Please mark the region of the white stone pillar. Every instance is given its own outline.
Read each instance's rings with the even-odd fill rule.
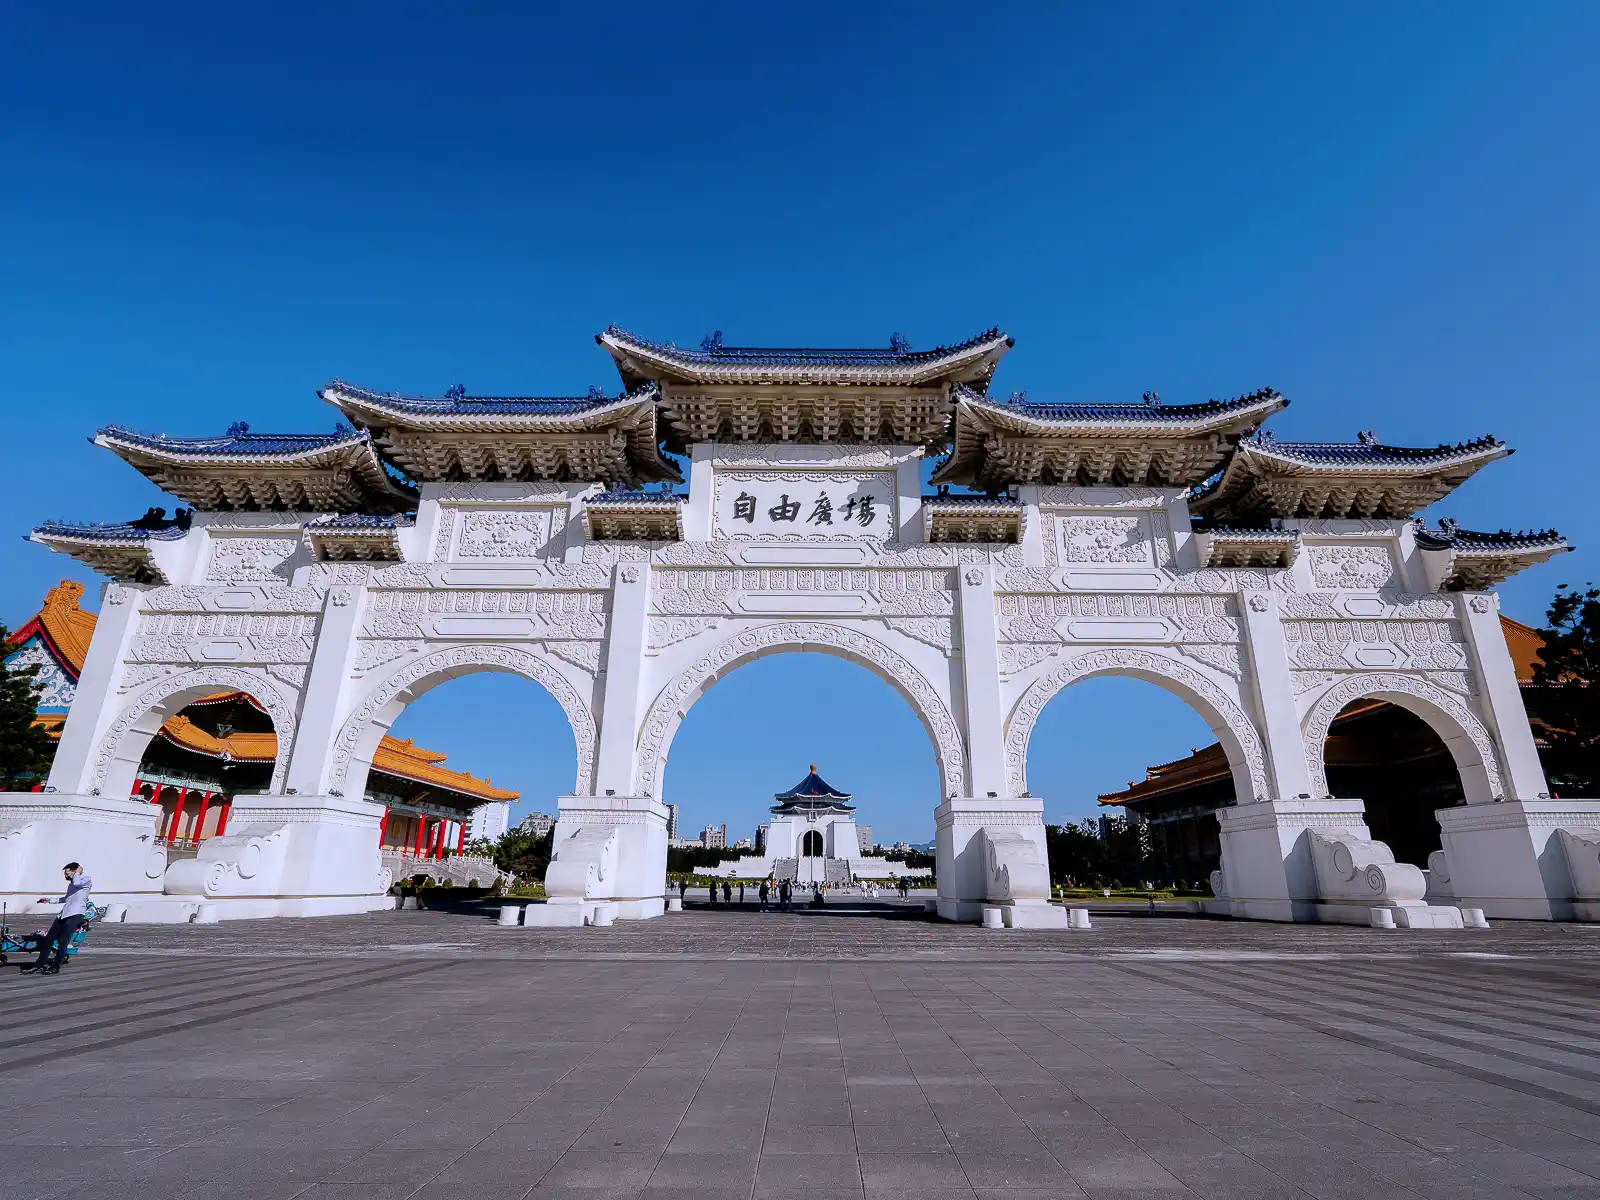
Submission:
[[[586,917],[593,917],[597,905],[613,919],[648,919],[664,912],[667,841],[667,807],[653,796],[564,796],[559,799],[559,817],[553,836],[553,858],[545,882],[549,906],[586,905]]]
[[[650,568],[648,562],[625,562],[617,564],[604,656],[601,713],[594,787],[596,795],[612,794],[622,796],[633,794],[644,660],[648,631]]]
[[[60,794],[89,794],[92,790],[96,751],[106,731],[118,713],[117,682],[136,629],[144,595],[144,590],[112,582],[103,589],[101,608],[47,781],[48,788]]]
[[[903,543],[922,543],[924,539],[921,514],[922,496],[921,469],[922,452],[919,447],[913,456],[896,464],[896,488],[899,526],[896,537]]]
[[[366,595],[364,587],[339,585],[330,588],[325,596],[311,663],[303,689],[295,740],[291,752],[285,786],[291,793],[322,795],[326,789],[333,745],[346,714],[343,703],[357,652],[357,633]]]
[[[968,787],[972,797],[997,797],[1006,793],[1003,714],[1001,708],[993,572],[985,565],[970,564],[959,567],[958,585],[964,725],[968,752]]]
[[[1241,624],[1249,668],[1246,676],[1267,749],[1268,779],[1273,794],[1256,799],[1292,799],[1312,794],[1311,779],[1292,686],[1278,600],[1270,592],[1254,590],[1241,593],[1239,601]]]
[[[1501,759],[1501,780],[1506,799],[1533,800],[1547,794],[1548,789],[1499,617],[1497,598],[1489,594],[1461,594],[1456,597],[1458,615],[1472,666],[1479,683],[1481,713],[1499,748]]]
[[[1488,917],[1553,920],[1584,919],[1574,906],[1600,898],[1585,895],[1567,857],[1572,833],[1591,840],[1600,835],[1600,801],[1534,799],[1467,805],[1436,810],[1450,885],[1457,905],[1481,908]]]
[[[1314,830],[1326,836],[1346,835],[1368,842],[1371,836],[1364,821],[1364,806],[1361,800],[1318,799],[1314,800],[1268,800],[1218,809],[1224,867],[1221,899],[1229,902],[1234,917],[1282,921],[1315,921],[1319,893],[1308,831]]]
[[[710,540],[713,535],[715,518],[714,505],[714,473],[712,460],[717,448],[717,443],[696,443],[691,448],[688,498],[683,511],[684,530],[683,537],[686,542]]]
[[[598,748],[593,795],[561,796],[551,864],[546,876],[547,905],[529,908],[527,919],[532,924],[609,924],[612,919],[646,919],[664,912],[668,809],[657,797],[633,794],[649,612],[650,566],[646,562],[625,562],[617,564],[604,657]]]

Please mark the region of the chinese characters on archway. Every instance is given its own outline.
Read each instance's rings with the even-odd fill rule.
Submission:
[[[865,528],[873,525],[879,516],[874,496],[863,494],[849,497],[837,515],[841,524],[855,524]],[[781,494],[777,503],[766,509],[767,518],[775,524],[797,522],[803,505],[785,492]],[[835,522],[835,512],[832,502],[824,491],[817,495],[803,523],[832,526]],[[733,502],[733,518],[753,525],[757,517],[759,502],[755,496],[747,492],[740,492]]]
[[[895,530],[892,480],[850,478],[820,483],[803,480],[729,480],[718,486],[717,527],[721,536],[769,534],[811,534],[821,536],[872,536],[891,539]]]

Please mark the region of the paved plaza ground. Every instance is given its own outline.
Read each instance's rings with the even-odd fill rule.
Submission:
[[[868,914],[694,911],[592,930],[499,929],[481,912],[417,912],[190,927],[105,927],[59,979],[0,974],[0,1093],[5,1145],[0,1197],[569,1198],[1031,1200],[1061,1197],[1442,1197],[1600,1199],[1600,927],[1497,924],[1491,931],[1424,933],[1098,914],[1091,932],[990,931],[930,923],[889,905]]]

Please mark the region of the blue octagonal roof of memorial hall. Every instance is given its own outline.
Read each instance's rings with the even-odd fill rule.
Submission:
[[[815,764],[811,764],[809,772],[801,781],[786,791],[775,794],[774,799],[784,803],[812,801],[821,801],[833,804],[850,801],[851,794],[837,790],[820,777],[817,773]]]

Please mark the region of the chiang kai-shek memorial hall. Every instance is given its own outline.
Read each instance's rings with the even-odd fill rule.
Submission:
[[[1272,389],[1201,403],[1051,403],[996,391],[991,376],[1013,341],[997,329],[936,349],[779,349],[657,343],[612,326],[596,338],[621,375],[621,391],[560,398],[393,395],[335,381],[320,393],[347,421],[333,434],[259,434],[239,424],[217,437],[178,438],[107,427],[95,439],[194,510],[181,525],[43,523],[31,539],[87,563],[110,578],[45,793],[6,795],[0,805],[0,893],[14,901],[44,895],[73,858],[136,919],[157,919],[172,902],[151,805],[131,795],[145,746],[184,705],[221,691],[247,692],[269,719],[277,741],[267,792],[234,798],[226,835],[205,839],[185,885],[219,917],[361,911],[382,904],[381,807],[362,797],[386,730],[414,697],[468,671],[507,671],[538,681],[561,705],[576,737],[577,777],[560,806],[545,903],[527,914],[543,923],[602,923],[663,913],[667,840],[662,771],[682,716],[719,677],[762,655],[808,650],[847,657],[894,685],[926,727],[940,769],[935,814],[939,915],[1023,926],[1065,925],[1066,912],[1050,903],[1041,799],[1028,788],[1028,746],[1037,716],[1059,690],[1098,674],[1134,675],[1180,695],[1213,727],[1227,760],[1235,801],[1221,810],[1215,911],[1271,920],[1335,920],[1436,926],[1460,924],[1462,907],[1505,918],[1600,917],[1600,802],[1549,797],[1497,612],[1496,583],[1567,548],[1559,536],[1426,527],[1416,516],[1511,450],[1493,437],[1425,448],[1277,440],[1262,425],[1289,402]],[[1464,803],[1438,810],[1442,851],[1435,873],[1401,862],[1370,835],[1361,799],[1330,799],[1322,756],[1333,717],[1362,698],[1404,706],[1441,735],[1460,774]]]

